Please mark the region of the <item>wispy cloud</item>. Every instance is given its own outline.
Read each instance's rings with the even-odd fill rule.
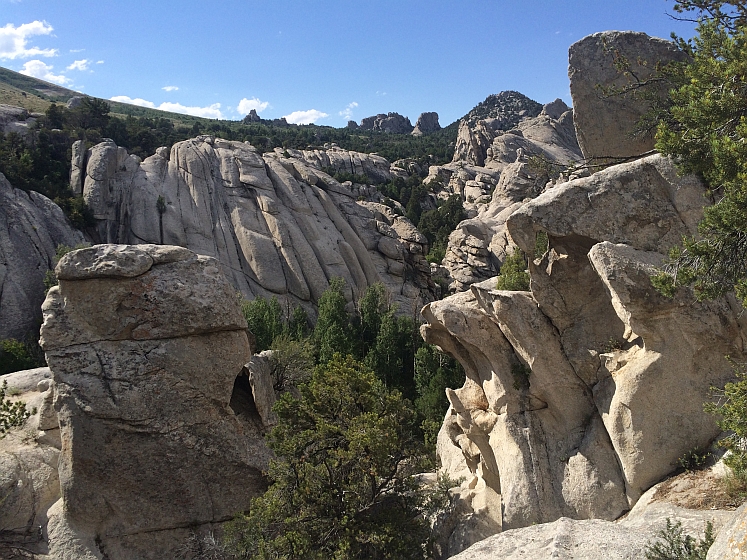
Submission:
[[[244,98],[239,101],[237,109],[238,112],[245,115],[251,112],[252,108],[253,109],[260,113],[264,110],[269,106],[269,102],[264,101],[264,102],[257,98],[255,97],[250,99]]]
[[[73,81],[69,79],[62,74],[55,75],[52,72],[54,66],[45,64],[42,60],[31,60],[24,63],[24,67],[19,73],[32,77],[59,84],[60,85],[67,85]]]
[[[76,70],[83,71],[88,70],[90,65],[91,61],[87,59],[83,59],[81,60],[77,60],[68,66],[67,65],[67,70]]]
[[[156,107],[154,103],[140,98],[131,98],[128,96],[115,96],[110,98],[111,101],[119,102],[150,108],[154,108]]]
[[[179,87],[177,86],[168,85],[161,88],[163,90],[168,92],[177,91],[179,90]]]
[[[96,61],[96,64],[104,64],[105,61],[103,60],[100,60]]]
[[[224,118],[220,110],[222,104],[216,103],[205,107],[193,106],[186,106],[179,103],[166,102],[162,103],[158,106],[154,103],[141,98],[131,98],[128,96],[114,96],[109,99],[118,102],[131,104],[139,106],[201,117],[220,119]]]
[[[351,120],[353,115],[353,109],[359,106],[357,102],[352,102],[349,104],[341,111],[338,114],[343,117],[347,120]]]
[[[72,53],[79,53],[85,51],[85,49],[70,49],[69,52]]]
[[[8,59],[29,58],[35,56],[51,57],[57,55],[58,49],[41,49],[37,47],[28,47],[27,45],[29,38],[35,35],[50,35],[54,28],[46,22],[42,21],[34,21],[30,23],[24,24],[17,27],[9,23],[0,28],[0,59]]]

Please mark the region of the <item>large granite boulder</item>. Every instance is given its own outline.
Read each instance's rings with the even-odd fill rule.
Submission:
[[[742,310],[733,297],[700,303],[686,290],[671,301],[656,293],[648,277],[684,235],[694,235],[704,202],[705,188],[695,177],[680,177],[671,161],[656,155],[560,184],[513,210],[506,222],[509,236],[526,254],[534,255],[540,233],[549,241],[544,255],[530,262],[531,292],[498,292],[492,279],[471,286],[471,290],[425,306],[424,338],[454,355],[464,366],[468,378],[463,388],[447,392],[451,405],[439,437],[439,451],[452,475],[470,472],[466,483],[501,495],[502,511],[497,522],[506,530],[559,519],[614,519],[634,505],[647,489],[678,467],[677,459],[692,449],[703,449],[720,433],[713,417],[703,411],[702,403],[710,398],[709,388],[733,379],[733,370],[725,355],[740,361],[745,356]],[[465,462],[455,461],[453,448],[461,450]]]
[[[405,219],[383,204],[383,198],[374,186],[338,182],[323,170],[342,168],[356,174],[386,176],[390,164],[377,156],[335,150],[298,152],[281,150],[260,155],[251,145],[203,136],[175,144],[170,152],[164,148],[143,161],[107,140],[85,152],[78,144],[73,149],[73,190],[82,193],[95,215],[99,242],[132,244],[157,243],[177,245],[217,259],[222,270],[238,291],[248,298],[276,296],[285,308],[301,305],[314,317],[316,302],[334,276],[345,279],[350,299],[357,298],[371,284],[383,281],[402,311],[407,313],[433,298],[434,287],[428,275],[427,240]]]
[[[651,80],[662,66],[670,62],[683,61],[687,57],[674,43],[638,32],[607,31],[590,35],[571,45],[569,52],[569,69],[570,87],[575,115],[575,123],[579,146],[585,158],[599,164],[610,161],[636,157],[653,149],[654,141],[652,130],[636,133],[636,125],[651,106],[651,99],[668,94],[666,82]],[[635,88],[627,93],[623,92],[624,87],[633,85],[632,76],[642,83],[648,83],[642,88]]]
[[[60,285],[51,289],[45,301],[41,343],[56,382],[54,404],[58,416],[62,442],[59,463],[61,501],[50,511],[49,534],[51,558],[151,559],[172,557],[191,531],[207,530],[248,508],[251,499],[266,488],[262,473],[271,457],[262,437],[263,423],[253,403],[249,381],[241,373],[251,354],[246,324],[239,310],[234,288],[221,273],[218,261],[180,247],[148,245],[100,245],[67,254],[55,268]]]
[[[12,187],[5,177],[0,172],[0,339],[11,338],[22,340],[36,333],[41,322],[41,306],[45,294],[44,280],[46,274],[53,266],[57,246],[62,244],[73,247],[84,242],[83,235],[71,227],[61,209],[51,201],[39,193],[23,191]]]

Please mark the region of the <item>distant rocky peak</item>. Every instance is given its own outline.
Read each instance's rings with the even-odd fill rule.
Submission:
[[[489,96],[462,118],[462,122],[466,123],[471,126],[480,120],[493,119],[493,129],[508,130],[515,127],[523,119],[538,116],[544,107],[539,103],[516,91],[504,91]]]
[[[399,134],[408,134],[413,131],[413,127],[408,117],[405,117],[395,112],[390,112],[387,114],[380,114],[365,118],[361,121],[360,130],[371,130]]]
[[[440,130],[439,117],[437,112],[424,112],[419,116],[414,129],[411,133],[414,136],[419,136]]]

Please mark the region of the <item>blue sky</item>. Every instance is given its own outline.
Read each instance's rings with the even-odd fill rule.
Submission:
[[[667,39],[672,31],[690,37],[694,24],[671,20],[672,0],[322,0],[312,1],[290,0],[176,0],[78,0],[73,3],[60,0],[0,0],[0,66],[34,75],[101,98],[122,100],[215,118],[239,119],[254,107],[262,117],[338,126],[382,112],[397,111],[414,121],[422,111],[437,111],[443,126],[461,117],[489,94],[515,89],[544,104],[560,97],[570,104],[567,70],[567,47],[590,33],[612,29],[641,31]]]

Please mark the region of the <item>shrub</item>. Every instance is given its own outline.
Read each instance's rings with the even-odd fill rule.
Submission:
[[[26,343],[13,339],[4,339],[0,341],[0,375],[33,368],[45,365],[33,347],[37,343]]]
[[[32,413],[27,411],[25,403],[21,402],[12,402],[5,397],[8,390],[8,386],[7,381],[4,381],[0,387],[0,437],[3,437],[5,433],[13,427],[20,426]]]
[[[271,464],[269,472],[272,484],[264,495],[253,500],[249,512],[238,517],[229,527],[228,538],[238,557],[250,559],[348,559],[423,558],[429,531],[423,514],[428,500],[415,475],[421,466],[422,448],[416,436],[415,415],[409,403],[396,391],[389,392],[372,372],[349,357],[343,359],[338,353],[327,364],[317,367],[309,383],[300,387],[300,399],[285,392],[273,407],[280,420],[267,439],[277,458]]]
[[[497,280],[496,289],[500,290],[517,291],[528,291],[530,288],[530,277],[527,271],[527,264],[523,254],[517,247],[511,255],[507,255],[502,266]]]
[[[649,542],[644,550],[646,560],[706,560],[707,553],[714,540],[713,528],[711,522],[707,523],[703,540],[698,541],[693,537],[684,533],[680,522],[673,523],[667,517],[666,528],[657,533],[659,539],[655,542]]]

